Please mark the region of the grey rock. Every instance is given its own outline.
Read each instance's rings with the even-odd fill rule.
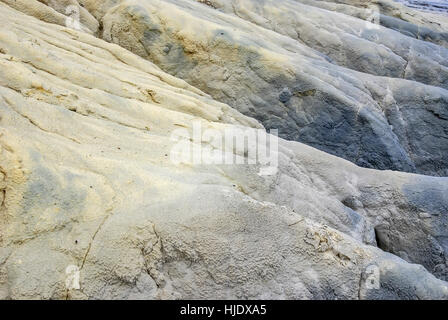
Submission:
[[[448,165],[447,153],[448,143],[446,112],[448,97],[448,48],[424,40],[431,37],[443,37],[441,32],[432,30],[428,24],[415,25],[410,22],[391,17],[382,17],[386,27],[370,28],[366,21],[317,7],[312,3],[303,4],[289,0],[260,2],[251,0],[225,1],[210,1],[217,10],[192,1],[178,1],[144,2],[123,4],[106,13],[102,19],[104,26],[103,38],[118,44],[154,62],[165,71],[183,79],[219,100],[258,120],[268,129],[278,129],[281,138],[299,141],[368,168],[387,169],[441,176],[447,175]],[[189,21],[188,31],[177,24],[173,11]],[[288,12],[289,19],[276,18],[274,9],[281,8]],[[125,18],[137,7],[139,14],[135,20]],[[199,31],[207,24],[209,29],[198,38],[193,30]],[[205,11],[207,18],[196,13]],[[171,49],[168,54],[165,49],[168,45]],[[416,39],[415,34],[424,35]]]

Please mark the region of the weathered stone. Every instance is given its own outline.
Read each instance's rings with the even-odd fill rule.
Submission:
[[[214,165],[172,161],[170,155],[177,142],[172,136],[180,127],[190,134],[197,120],[206,128],[218,131],[262,129],[260,124],[125,49],[82,32],[37,20],[29,7],[19,8],[33,18],[0,2],[0,17],[5,26],[0,31],[0,192],[0,299],[173,299],[178,298],[257,299],[447,299],[447,212],[448,178],[366,169],[295,141],[279,140],[278,169],[264,176],[262,164]],[[204,85],[213,96],[226,96],[248,114],[258,115],[265,124],[283,129],[286,134],[297,134],[286,124],[295,123],[296,129],[317,145],[325,143],[343,148],[341,154],[354,154],[364,165],[445,173],[446,89],[359,73],[334,65],[316,51],[215,9],[212,1],[207,5],[181,1],[152,1],[136,7],[129,0],[111,9],[112,2],[80,1],[104,26],[104,37],[159,63],[166,70]],[[246,147],[226,149],[202,137],[195,145],[210,146],[247,159]],[[67,276],[79,269],[80,286],[67,286]],[[379,274],[379,288],[367,285],[371,267]],[[210,18],[208,28],[200,27],[193,10]],[[191,23],[180,32],[181,16]],[[151,5],[160,10],[150,15],[145,7]],[[432,124],[430,133],[423,123]]]
[[[235,1],[210,1],[214,8],[187,0],[177,1],[127,1],[96,17],[104,23],[103,38],[115,43],[155,63],[168,73],[184,79],[217,99],[258,120],[268,129],[278,129],[282,138],[299,141],[346,159],[365,167],[397,170],[442,176],[448,173],[448,150],[447,121],[443,116],[448,105],[448,48],[423,40],[445,36],[417,18],[411,21],[420,25],[384,15],[382,20],[385,27],[314,6],[318,1],[302,3],[290,0],[272,1],[239,0]],[[422,116],[408,117],[408,109]],[[286,12],[287,18],[277,12]],[[408,133],[418,130],[416,134]]]

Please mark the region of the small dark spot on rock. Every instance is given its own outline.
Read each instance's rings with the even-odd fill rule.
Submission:
[[[290,99],[292,97],[292,93],[291,92],[288,88],[284,88],[280,94],[279,96],[279,100],[283,103],[287,103]]]
[[[351,209],[356,211],[356,210],[364,207],[361,201],[354,196],[349,196],[341,201],[347,207]]]
[[[172,46],[173,45],[169,44],[167,45],[163,48],[163,52],[166,54],[168,54],[171,50]]]
[[[198,0],[199,2],[211,7],[215,9],[217,8],[212,4],[213,3],[209,0]]]
[[[294,93],[295,96],[300,97],[314,96],[316,93],[316,89],[308,89],[310,90],[298,91],[300,90],[295,90]]]

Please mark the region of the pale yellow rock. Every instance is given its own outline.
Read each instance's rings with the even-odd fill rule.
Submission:
[[[84,8],[80,6],[76,0],[1,0],[5,3],[15,9],[47,22],[69,27],[74,27],[82,31],[93,34],[97,34],[99,27],[98,21]],[[73,22],[80,22],[77,25]]]
[[[253,130],[262,128],[258,122],[213,99],[184,82],[165,73],[153,64],[121,48],[86,33],[43,22],[14,10],[2,3],[0,7],[0,17],[5,27],[0,30],[0,170],[0,190],[4,191],[0,214],[0,299],[159,299],[190,298],[243,299],[247,298],[284,299],[448,298],[448,284],[429,273],[444,278],[443,263],[430,254],[442,248],[437,237],[446,237],[443,215],[437,215],[437,205],[444,206],[447,178],[434,178],[403,173],[362,169],[346,161],[301,144],[279,139],[279,169],[266,176],[260,175],[262,165],[208,165],[185,162],[177,164],[170,157],[175,144],[170,134],[182,127],[189,134],[196,123],[221,133],[229,129]],[[366,286],[366,270],[370,264],[379,270],[381,287],[374,290]],[[378,249],[373,230],[381,225],[379,236],[382,246],[412,262],[425,265],[429,270]],[[79,270],[79,289],[67,289],[67,270]],[[245,149],[221,147],[226,152],[246,157]],[[194,145],[220,147],[202,137]],[[265,51],[266,60],[274,64],[277,56]],[[430,204],[424,201],[428,189],[432,190]],[[305,48],[304,53],[314,56],[313,52]]]

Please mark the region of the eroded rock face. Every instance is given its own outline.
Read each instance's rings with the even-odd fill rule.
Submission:
[[[208,5],[190,0],[176,1],[129,1],[110,2],[110,8],[94,12],[103,25],[102,37],[154,62],[165,71],[183,79],[219,100],[260,121],[267,128],[279,129],[281,138],[302,142],[365,167],[395,170],[442,176],[447,176],[448,164],[447,110],[448,100],[448,50],[445,45],[446,29],[431,26],[425,13],[415,14],[414,19],[405,8],[402,17],[395,14],[401,6],[387,1],[373,1],[369,4],[382,10],[381,26],[345,13],[349,9],[358,12],[369,12],[365,1],[348,1],[344,4],[333,4],[347,9],[331,11],[333,3],[318,1],[261,1],[251,0],[207,1]],[[85,0],[85,8],[96,7],[96,2]]]
[[[43,21],[69,27],[92,34],[97,35],[99,30],[99,23],[83,6],[79,4],[77,0],[1,0],[6,4],[15,9],[37,18]]]
[[[154,64],[120,47],[83,32],[40,21],[0,2],[0,16],[5,26],[0,32],[0,297],[6,299],[110,299],[235,298],[314,299],[448,299],[447,266],[447,202],[448,178],[434,177],[361,168],[347,161],[294,141],[279,140],[278,169],[265,176],[261,164],[225,165],[172,161],[171,154],[178,141],[171,138],[180,127],[187,133],[185,141],[188,145],[208,146],[248,160],[247,148],[228,148],[203,137],[192,143],[189,138],[196,122],[221,134],[226,130],[261,130],[258,122],[219,102],[189,84],[162,71]],[[348,103],[356,97],[366,102],[388,85],[397,104],[414,101],[419,91],[406,90],[406,85],[417,86],[428,103],[425,108],[413,110],[420,117],[412,122],[411,106],[397,118],[417,132],[420,123],[433,115],[443,123],[443,89],[401,80],[366,75],[331,65],[316,51],[266,30],[266,45],[276,50],[255,46],[261,40],[245,38],[254,25],[246,23],[233,34],[223,22],[214,46],[228,53],[224,62],[210,53],[209,69],[249,65],[254,79],[289,65],[295,78],[296,68],[332,79],[338,75],[345,75],[344,83],[360,87],[351,99],[336,88],[330,93]],[[292,101],[324,101],[326,87],[319,78],[310,78],[311,87],[306,82],[297,90],[280,82],[276,99],[286,106]],[[179,39],[188,39],[197,27],[185,1],[185,7],[167,7],[177,19],[184,12],[190,20]],[[381,123],[378,109],[364,107],[351,123],[358,121]],[[202,5],[213,21],[216,14],[240,27],[241,20]],[[370,266],[379,271],[379,288],[366,285]],[[137,27],[146,18],[145,10],[132,8]],[[212,28],[196,34],[206,49]],[[70,270],[79,270],[79,286],[66,280]],[[111,22],[126,8],[127,1],[109,12]],[[205,54],[196,42],[190,42],[192,56]],[[279,54],[275,40],[296,49],[294,55],[284,48]],[[255,49],[228,45],[235,39],[244,44],[250,40]],[[183,60],[180,47],[173,46],[169,51],[178,52],[179,62],[193,63],[189,57]],[[240,80],[241,93],[247,83],[230,71],[228,82]],[[365,131],[361,137],[368,147],[377,141]],[[84,7],[94,15],[109,10],[99,5],[96,12],[85,2]],[[167,27],[160,32],[159,38],[172,37]],[[217,93],[222,80],[218,77],[214,86]],[[369,83],[370,96],[364,92],[364,83]],[[193,77],[205,76],[205,68]],[[270,80],[266,78],[266,96]],[[199,4],[188,2],[194,9]]]
[[[436,14],[412,10],[400,3],[394,0],[328,0],[324,1],[308,0],[296,0],[302,3],[319,7],[324,9],[338,12],[371,22],[378,23],[386,27],[397,31],[414,38],[435,43],[447,47],[447,32],[448,26],[446,17]]]

